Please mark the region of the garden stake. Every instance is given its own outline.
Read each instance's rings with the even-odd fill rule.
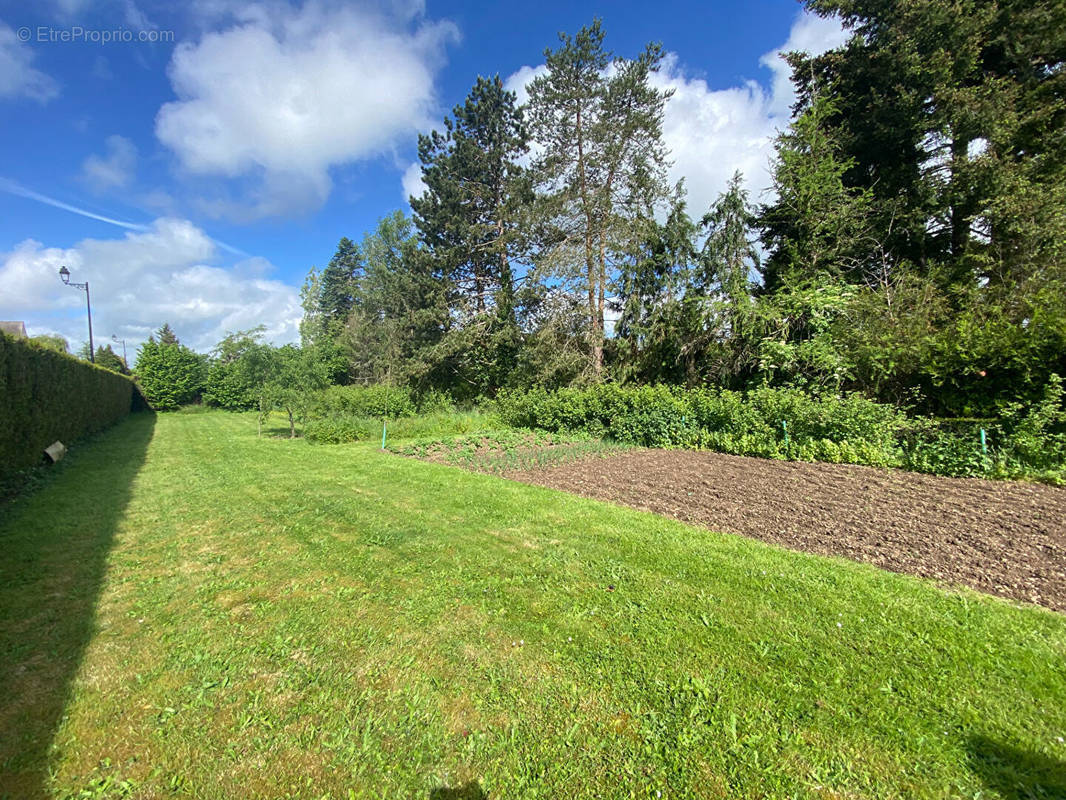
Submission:
[[[789,437],[786,420],[782,420],[781,424],[784,435],[784,443],[787,448],[789,445]]]
[[[986,437],[986,431],[982,428],[980,431],[980,439],[983,456],[988,456],[988,451]]]

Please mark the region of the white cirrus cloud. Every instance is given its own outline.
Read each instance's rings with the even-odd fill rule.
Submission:
[[[167,71],[177,99],[162,106],[156,117],[156,137],[176,154],[183,169],[196,175],[241,178],[252,186],[241,198],[216,202],[213,211],[235,215],[250,217],[275,215],[314,208],[327,198],[332,186],[329,169],[390,151],[397,141],[427,127],[436,110],[435,77],[444,60],[445,47],[459,36],[453,23],[422,21],[418,8],[405,8],[399,16],[353,7],[330,6],[309,0],[302,8],[249,6],[228,15],[229,27],[205,33],[198,41],[179,44]]]
[[[226,268],[211,264],[217,253],[217,244],[192,222],[175,218],[159,218],[143,232],[130,232],[117,239],[86,239],[68,248],[50,247],[29,238],[8,252],[0,254],[0,319],[24,319],[31,335],[59,332],[75,346],[87,339],[83,294],[61,284],[57,272],[61,264],[69,267],[74,281],[91,283],[94,333],[97,344],[109,343],[112,333],[126,339],[132,361],[136,346],[167,321],[185,344],[205,352],[230,331],[265,325],[268,339],[277,343],[297,340],[301,309],[297,288],[268,277],[273,267],[262,258],[248,258]]]
[[[8,98],[25,97],[44,103],[58,95],[59,91],[58,86],[54,79],[33,66],[34,54],[33,50],[19,39],[19,35],[9,26],[0,21],[0,99]]]
[[[131,140],[119,135],[112,135],[105,140],[106,153],[102,155],[92,154],[84,161],[82,167],[82,178],[96,191],[126,188],[132,183],[137,164],[137,148]]]

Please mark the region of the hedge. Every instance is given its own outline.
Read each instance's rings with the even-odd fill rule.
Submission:
[[[44,448],[57,440],[67,444],[113,425],[128,414],[139,396],[132,379],[27,341],[0,334],[0,478],[41,462]]]

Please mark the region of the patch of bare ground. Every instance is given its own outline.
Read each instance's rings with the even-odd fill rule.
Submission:
[[[506,477],[656,513],[719,531],[735,533],[801,551],[848,558],[896,572],[920,576],[1066,612],[1066,489],[1028,483],[946,478],[863,466],[774,461],[699,451],[630,450],[609,456],[541,468],[507,471]]]

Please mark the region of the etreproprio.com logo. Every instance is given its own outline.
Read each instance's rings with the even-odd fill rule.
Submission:
[[[175,41],[174,31],[168,30],[133,30],[124,28],[110,29],[99,29],[74,26],[63,28],[49,26],[19,27],[16,33],[18,41],[50,44],[57,43],[117,44],[126,43],[171,43]]]

